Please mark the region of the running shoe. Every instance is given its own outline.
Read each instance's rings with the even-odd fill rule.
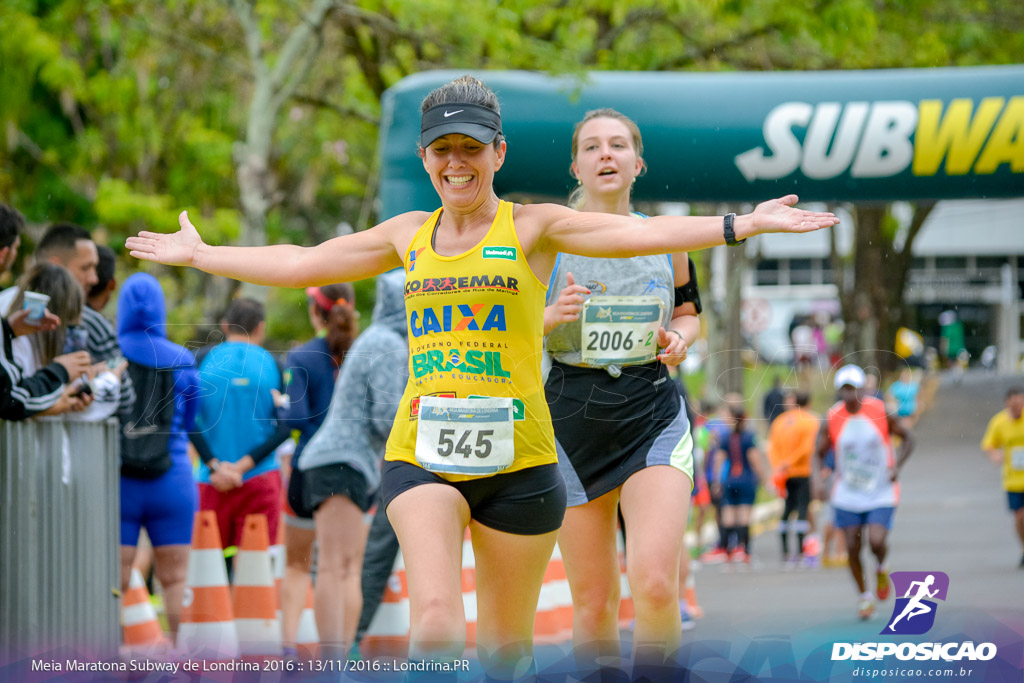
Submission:
[[[858,618],[863,621],[869,620],[873,616],[874,610],[874,603],[871,598],[869,593],[865,593],[860,598],[858,604]]]
[[[879,567],[876,576],[877,581],[876,592],[879,601],[884,601],[889,597],[890,589],[888,571]]]
[[[728,560],[729,556],[728,552],[723,548],[716,548],[707,552],[702,555],[700,561],[705,564],[720,564],[725,562]]]
[[[743,563],[748,564],[752,561],[749,555],[743,548],[738,548],[728,553],[728,561],[731,563]]]
[[[282,649],[282,658],[284,665],[285,676],[290,678],[292,674],[300,670],[299,661],[299,655],[296,647],[284,646]]]
[[[848,559],[846,555],[828,555],[823,557],[822,562],[822,566],[829,568],[843,568],[848,566]]]
[[[696,627],[696,623],[689,611],[685,601],[681,600],[679,602],[682,630],[685,631],[691,630]]]
[[[801,549],[802,554],[806,556],[809,555],[817,556],[821,554],[821,542],[819,537],[816,533],[812,533],[805,536]]]

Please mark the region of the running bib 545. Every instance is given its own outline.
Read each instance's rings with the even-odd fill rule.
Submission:
[[[509,397],[495,397],[472,399],[447,398],[436,396],[422,396],[419,404],[415,456],[418,463],[426,470],[469,475],[487,475],[502,471],[511,465],[514,459],[513,399]]]
[[[613,296],[593,296],[583,303],[581,357],[584,362],[593,365],[605,365],[649,362],[656,358],[658,351],[658,330],[661,323],[663,302],[656,296],[617,297]]]

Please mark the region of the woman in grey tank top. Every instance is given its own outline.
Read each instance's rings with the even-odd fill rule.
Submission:
[[[678,601],[679,561],[688,515],[693,473],[690,428],[673,381],[667,379],[666,365],[679,365],[700,331],[695,304],[687,301],[677,306],[676,289],[690,281],[687,253],[612,259],[563,254],[559,255],[549,288],[545,320],[545,347],[553,361],[546,388],[559,447],[559,466],[567,485],[569,505],[558,540],[573,598],[575,656],[580,667],[593,667],[598,656],[620,656],[618,617],[620,590],[616,521],[620,505],[626,528],[627,571],[635,608],[634,657],[658,664],[680,647],[682,624]],[[613,109],[592,110],[575,128],[571,167],[580,184],[570,201],[572,207],[587,211],[629,215],[631,186],[644,167],[641,136],[635,123]]]

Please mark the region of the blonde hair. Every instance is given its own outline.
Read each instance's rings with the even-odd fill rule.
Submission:
[[[616,120],[624,124],[629,131],[635,152],[642,163],[640,175],[644,174],[647,168],[646,163],[643,159],[643,142],[639,128],[635,122],[627,116],[610,107],[588,111],[582,120],[577,123],[574,129],[572,140],[571,155],[572,163],[575,164],[578,154],[578,148],[580,132],[585,124],[594,119],[605,118]],[[576,209],[584,204],[586,200],[586,191],[580,181],[571,192],[568,201],[569,208]]]

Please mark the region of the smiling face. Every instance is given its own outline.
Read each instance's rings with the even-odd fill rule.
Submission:
[[[424,166],[445,208],[463,212],[477,209],[494,196],[492,184],[494,175],[502,166],[506,149],[505,141],[501,141],[498,145],[486,144],[464,134],[454,133],[438,138],[420,151]]]
[[[628,193],[634,179],[642,170],[643,162],[636,152],[632,133],[625,123],[613,118],[599,117],[590,120],[583,124],[579,130],[572,170],[589,195]]]

